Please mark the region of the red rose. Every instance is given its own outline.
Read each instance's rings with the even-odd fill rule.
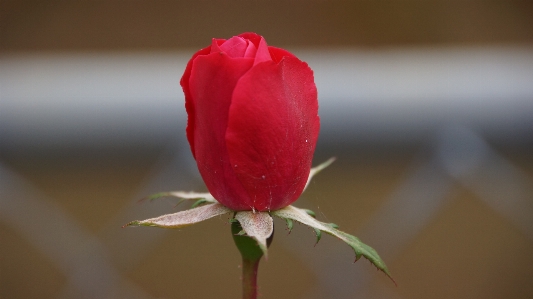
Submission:
[[[185,104],[188,115],[187,137],[200,172],[211,194],[222,204],[234,210],[247,210],[266,211],[280,209],[294,202],[301,194],[308,178],[319,130],[317,93],[312,71],[307,64],[285,50],[268,46],[264,38],[254,33],[246,33],[227,39],[212,39],[212,45],[196,52],[188,63],[180,83],[185,94]]]

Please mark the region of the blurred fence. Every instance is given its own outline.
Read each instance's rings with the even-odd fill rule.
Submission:
[[[377,249],[386,262],[392,265],[445,206],[455,188],[464,188],[518,230],[531,246],[533,242],[533,184],[530,176],[491,146],[486,139],[527,146],[533,136],[533,53],[529,49],[483,51],[430,52],[420,56],[418,52],[400,52],[330,56],[314,53],[303,54],[315,71],[319,90],[323,128],[320,147],[342,142],[348,149],[354,138],[364,142],[412,142],[422,149],[410,165],[400,184],[355,233],[365,242]],[[0,61],[2,150],[12,156],[20,149],[29,147],[58,149],[100,143],[155,143],[167,147],[162,157],[128,203],[111,219],[94,219],[105,223],[99,233],[89,232],[82,223],[11,168],[5,159],[0,166],[0,223],[16,233],[43,254],[66,278],[57,298],[151,298],[155,296],[131,279],[127,273],[145,260],[153,249],[161,245],[168,232],[164,230],[120,230],[120,226],[132,220],[169,212],[168,207],[159,205],[138,205],[134,202],[156,190],[193,189],[199,178],[183,136],[169,143],[165,139],[180,133],[176,126],[183,128],[184,114],[177,84],[184,60],[159,56],[154,59],[138,58],[71,60],[35,60],[17,57],[2,57]],[[315,282],[302,297],[307,298],[351,298],[356,294],[362,298],[409,298],[396,289],[370,287],[374,273],[336,257],[347,255],[343,243],[329,242],[324,246],[329,250],[320,261],[296,238],[280,238],[280,244],[309,268]],[[0,297],[16,298],[1,287],[7,273],[0,271]],[[532,294],[525,289],[524,298]]]

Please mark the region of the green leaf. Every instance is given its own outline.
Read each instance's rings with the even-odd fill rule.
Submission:
[[[190,225],[221,215],[232,212],[234,212],[228,208],[218,203],[211,203],[213,204],[204,205],[199,207],[161,216],[140,221],[139,220],[133,221],[123,226],[123,227],[130,226],[149,226],[167,228],[178,228]]]
[[[250,237],[256,240],[260,248],[263,252],[267,259],[267,239],[272,235],[273,231],[273,220],[269,213],[265,212],[240,211],[236,213],[235,217],[239,222],[242,228],[246,233]]]
[[[297,208],[293,206],[288,206],[284,208],[273,212],[272,215],[285,219],[290,219],[294,220],[318,230],[325,232],[340,239],[349,245],[354,251],[356,255],[356,262],[362,256],[366,258],[380,270],[384,272],[394,283],[389,271],[384,262],[375,250],[362,242],[356,237],[341,231],[335,228],[334,225],[318,221],[308,214],[306,210]]]

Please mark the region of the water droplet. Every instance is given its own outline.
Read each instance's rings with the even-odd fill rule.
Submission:
[[[306,138],[305,142],[307,143],[308,141]]]
[[[262,175],[262,179],[265,179],[267,177],[264,175]]]

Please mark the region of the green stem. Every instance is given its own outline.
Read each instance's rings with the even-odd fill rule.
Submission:
[[[242,262],[242,283],[243,299],[257,299],[257,276],[260,259],[252,260],[254,259],[248,259],[243,257]]]
[[[242,256],[242,281],[243,299],[257,299],[257,278],[259,263],[263,255],[262,251],[255,240],[252,238],[247,236],[239,235],[239,233],[242,229],[238,221],[232,222],[231,229],[234,241]],[[269,246],[273,238],[273,233],[267,241],[267,246]]]

